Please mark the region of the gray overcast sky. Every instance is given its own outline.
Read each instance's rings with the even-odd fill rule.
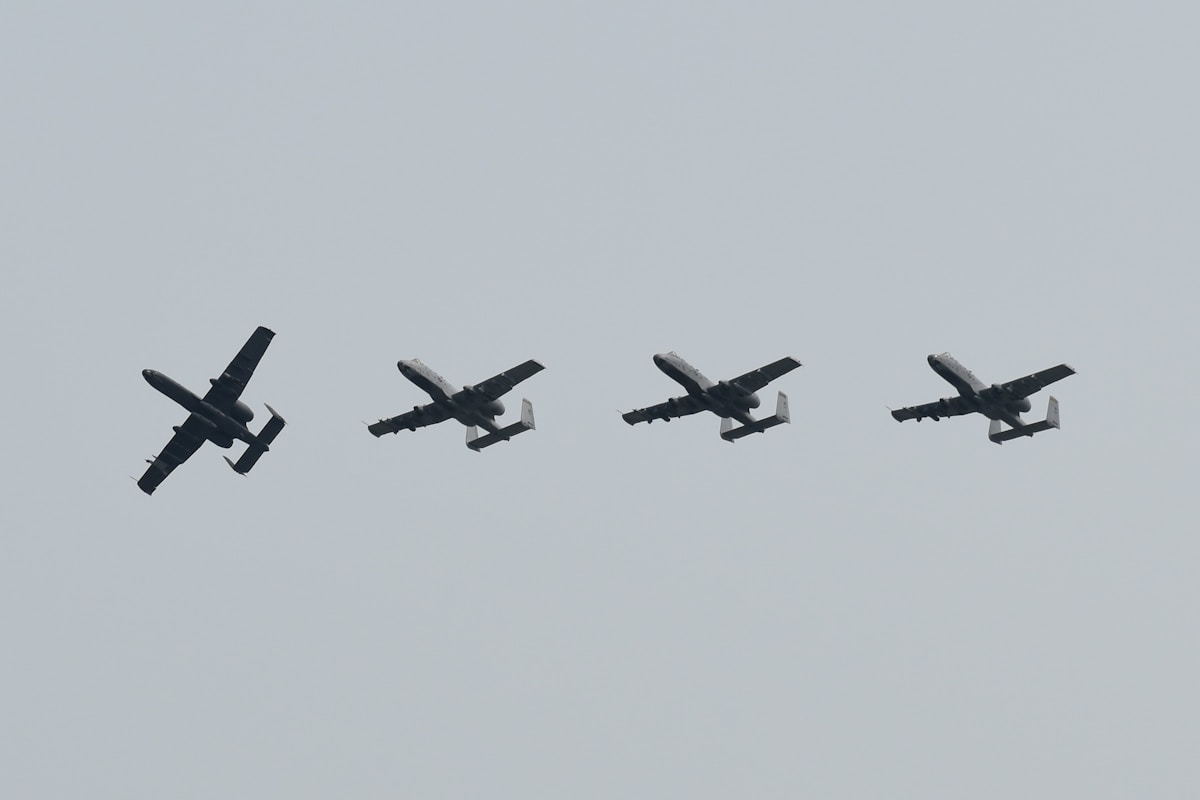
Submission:
[[[1197,107],[1194,3],[384,3],[32,4],[5,12],[0,27],[0,246],[6,430],[0,544],[0,796],[35,798],[1185,797],[1198,790],[1196,458]],[[259,323],[278,334],[243,399],[274,404],[291,423],[249,479],[237,478],[209,444],[148,499],[131,483],[185,415],[139,377],[150,366],[201,392]],[[375,441],[360,424],[426,400],[394,367],[416,355],[456,383],[474,383],[532,356],[548,367],[508,398],[534,400],[539,430],[476,456],[453,424]],[[805,365],[770,387],[789,392],[794,424],[728,446],[711,416],[629,429],[616,413],[678,392],[649,358],[672,348],[716,380],[791,354]],[[948,349],[990,383],[1067,361],[1080,373],[1058,385],[1064,429],[996,448],[981,418],[897,425],[884,409],[950,394],[923,358]]]

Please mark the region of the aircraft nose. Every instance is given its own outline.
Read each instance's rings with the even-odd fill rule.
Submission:
[[[937,354],[931,354],[927,356],[927,361],[931,366],[936,362],[938,358]]]

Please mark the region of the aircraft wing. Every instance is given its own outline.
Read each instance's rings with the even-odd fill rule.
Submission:
[[[622,417],[628,424],[632,425],[642,422],[651,422],[657,419],[662,420],[668,420],[698,413],[706,408],[698,399],[690,395],[685,395],[656,405],[623,413]]]
[[[377,437],[407,429],[413,430],[442,422],[450,417],[448,410],[443,406],[437,403],[431,403],[424,406],[419,406],[408,412],[388,419],[383,419],[368,426],[368,430]]]
[[[508,392],[518,384],[544,369],[543,365],[535,360],[531,359],[519,365],[486,380],[474,386],[475,391],[484,395],[493,400],[497,399]]]
[[[1051,384],[1074,374],[1075,370],[1067,364],[1062,364],[1019,378],[1001,385],[1001,389],[1009,396],[1016,398],[1024,398],[1042,389]]]
[[[757,392],[772,381],[801,366],[800,362],[790,357],[785,357],[765,366],[742,375],[729,382],[749,392]]]
[[[239,398],[258,365],[274,335],[272,330],[259,326],[218,379],[213,379],[212,386],[203,399],[223,411],[228,411]]]
[[[153,461],[137,484],[146,494],[151,494],[174,469],[192,456],[207,439],[205,426],[190,414],[188,418],[177,430],[174,435],[162,451]]]
[[[960,396],[940,400],[935,402],[893,410],[892,415],[894,419],[901,422],[911,419],[919,420],[927,417],[937,419],[944,417],[964,415],[976,411],[975,407]]]

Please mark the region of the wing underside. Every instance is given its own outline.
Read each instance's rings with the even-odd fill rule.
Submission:
[[[377,437],[407,429],[411,430],[439,423],[448,419],[450,415],[446,408],[436,403],[431,403],[400,415],[390,418],[381,420],[368,426],[368,430]]]
[[[774,380],[801,366],[799,361],[790,357],[785,357],[772,363],[744,374],[729,382],[748,392],[757,392]]]
[[[1062,364],[1013,380],[1001,385],[1001,388],[1007,396],[1017,398],[1024,398],[1039,391],[1053,383],[1075,374],[1075,370],[1067,364]]]
[[[475,385],[474,389],[492,400],[497,399],[508,392],[518,384],[544,369],[543,365],[536,360],[530,359],[523,363]]]
[[[203,399],[223,411],[228,411],[240,397],[274,336],[274,332],[260,325],[253,333],[219,378],[215,380]]]
[[[690,395],[682,396],[648,407],[627,412],[621,416],[629,425],[657,420],[668,420],[694,414],[706,409],[704,404]]]
[[[187,420],[180,426],[160,454],[153,461],[137,484],[146,494],[151,494],[174,469],[193,455],[206,440],[204,425],[196,420],[194,416],[189,416]]]
[[[935,402],[894,410],[891,415],[898,421],[903,421],[911,419],[919,420],[925,418],[939,419],[945,417],[964,415],[972,412],[976,409],[961,397],[944,398]]]

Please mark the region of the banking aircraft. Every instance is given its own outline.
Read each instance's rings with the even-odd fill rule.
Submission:
[[[790,420],[787,397],[782,391],[778,393],[776,412],[774,416],[756,420],[750,413],[750,409],[757,408],[761,402],[756,393],[772,381],[800,366],[800,362],[789,356],[733,379],[714,383],[674,352],[653,355],[653,360],[658,368],[685,388],[689,394],[670,399],[660,404],[624,413],[622,417],[629,425],[661,419],[666,421],[708,410],[722,418],[720,437],[730,442],[752,433],[761,432]],[[734,420],[742,424],[734,429]]]
[[[430,395],[434,401],[424,406],[414,406],[412,411],[368,425],[368,430],[377,437],[407,429],[413,430],[454,418],[467,427],[466,445],[476,451],[534,428],[532,406],[529,400],[523,400],[521,419],[503,428],[497,424],[496,417],[504,414],[505,408],[499,398],[521,382],[544,369],[542,364],[532,359],[478,384],[457,388],[418,359],[399,360],[397,365],[401,374]],[[479,426],[489,433],[482,437],[478,435]]]
[[[936,421],[943,417],[980,413],[992,420],[989,427],[989,439],[998,444],[1023,436],[1032,436],[1038,432],[1060,427],[1059,405],[1056,398],[1050,396],[1046,420],[1026,423],[1019,414],[1031,410],[1031,402],[1027,397],[1051,384],[1076,373],[1072,367],[1062,364],[1001,384],[986,385],[948,353],[928,355],[927,360],[933,370],[958,390],[959,396],[939,400],[931,403],[894,410],[891,415],[898,421],[928,417]],[[1004,424],[1011,426],[1005,431]]]
[[[211,387],[202,399],[164,374],[150,369],[143,370],[143,376],[150,385],[188,410],[190,416],[180,425],[174,427],[174,435],[158,456],[147,460],[150,466],[137,484],[145,493],[151,494],[174,469],[193,455],[206,440],[223,448],[231,447],[235,439],[247,442],[248,448],[236,463],[226,457],[226,461],[240,474],[247,474],[285,425],[285,421],[267,404],[267,409],[271,416],[259,433],[253,434],[246,425],[254,416],[253,411],[239,399],[275,333],[264,327],[258,327],[219,378],[210,379]]]

